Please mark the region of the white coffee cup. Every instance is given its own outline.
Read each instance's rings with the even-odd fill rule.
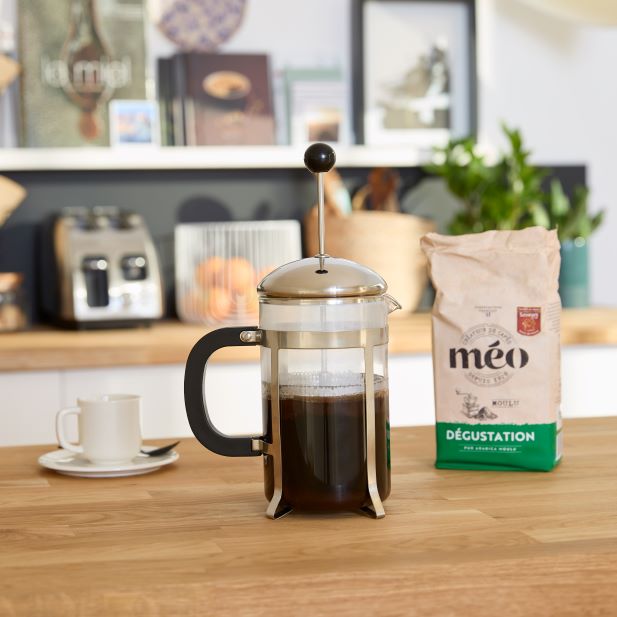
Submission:
[[[58,442],[61,447],[69,451],[81,454],[95,464],[104,465],[126,463],[138,455],[142,444],[140,421],[141,399],[138,395],[112,394],[77,400],[77,406],[63,409],[56,415],[56,430]],[[79,444],[69,443],[65,433],[65,418],[73,414],[78,415]]]

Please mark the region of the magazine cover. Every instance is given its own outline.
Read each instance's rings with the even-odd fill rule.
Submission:
[[[19,22],[20,59],[23,67],[21,85],[21,102],[22,112],[21,145],[27,147],[53,147],[109,144],[108,102],[112,99],[145,99],[144,0],[19,0]]]
[[[186,145],[266,145],[275,143],[275,128],[268,57],[262,54],[231,54],[185,53],[175,56],[175,92],[182,100],[183,120],[174,113],[174,122],[184,122]]]

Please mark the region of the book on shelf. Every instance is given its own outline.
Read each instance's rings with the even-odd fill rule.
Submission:
[[[18,0],[20,58],[23,68],[21,80],[21,119],[20,144],[27,147],[51,147],[97,145],[109,145],[109,127],[108,104],[111,99],[144,99],[146,94],[145,48],[144,37],[145,17],[143,0]]]
[[[161,135],[161,145],[166,146],[172,146],[176,144],[174,132],[174,121],[173,104],[171,82],[173,75],[173,60],[170,58],[159,58],[157,61],[157,93],[159,104]]]
[[[162,107],[167,110],[167,118],[174,129],[165,131],[175,145],[199,146],[204,145],[270,145],[275,143],[275,125],[268,57],[263,54],[180,53],[172,57],[169,64],[159,62],[159,78],[164,82],[159,91],[164,100]]]

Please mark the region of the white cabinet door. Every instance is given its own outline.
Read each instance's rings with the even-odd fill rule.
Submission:
[[[562,413],[564,418],[604,416],[617,415],[617,346],[569,346],[562,349]],[[389,361],[390,379],[390,409],[392,426],[405,426],[429,424],[434,423],[434,401],[432,363],[430,354],[392,356]]]
[[[229,365],[213,365],[207,369],[205,384],[206,400],[213,423],[223,433],[233,435],[262,435],[264,431],[262,419],[261,390],[261,377],[259,363],[244,363]]]
[[[62,406],[74,405],[77,398],[104,393],[136,393],[143,397],[142,419],[144,439],[192,436],[186,417],[183,396],[184,365],[163,365],[156,366],[107,368],[59,371],[34,371],[0,374],[0,446],[55,443],[55,415]],[[562,407],[564,417],[585,417],[617,414],[617,346],[577,346],[564,348],[562,354]],[[223,433],[234,435],[262,433],[260,374],[258,363],[214,364],[208,368],[205,383],[206,399],[214,425]],[[394,355],[390,359],[390,406],[392,427],[434,423],[434,399],[431,355],[427,354]],[[76,438],[75,424],[69,426],[69,438]]]
[[[0,373],[0,446],[10,446],[47,443],[52,443],[56,441],[54,425],[55,416],[61,405],[60,388],[60,375],[58,371],[29,371],[23,372]]]
[[[617,346],[578,346],[574,347],[565,347],[562,351],[562,411],[564,417],[588,417],[617,415]]]
[[[64,405],[74,405],[78,398],[86,398],[102,394],[136,394],[142,396],[142,429],[144,438],[164,436],[185,436],[190,432],[184,411],[183,396],[183,368],[177,365],[165,365],[161,366],[123,367],[71,370],[62,373],[62,400]]]
[[[390,422],[392,427],[434,424],[434,399],[432,361],[430,354],[416,354],[412,355],[397,355],[389,357]]]
[[[175,437],[192,436],[185,412],[183,392],[184,365],[164,365],[159,366],[72,370],[63,373],[62,404],[74,404],[77,398],[106,393],[127,393],[142,395],[142,425],[144,438]],[[208,367],[206,374],[206,400],[212,421],[221,432],[232,435],[247,434],[260,435],[262,431],[259,367],[257,363],[237,364],[215,364]]]

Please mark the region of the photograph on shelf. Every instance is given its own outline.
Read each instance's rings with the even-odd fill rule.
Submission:
[[[109,144],[108,102],[114,98],[129,99],[144,99],[146,94],[144,24],[144,0],[21,0],[18,4],[20,59],[23,69],[21,83],[21,126],[20,145],[27,147],[53,147],[95,145],[104,146]]]
[[[271,145],[275,143],[275,126],[268,56],[261,54],[232,54],[182,53],[174,56],[170,82],[163,88],[171,104],[174,127],[174,145],[198,146],[203,145]]]
[[[476,121],[475,96],[476,87],[474,6],[472,0],[355,0],[353,13],[355,129],[357,142],[372,145],[408,145],[423,149],[445,144],[450,139],[474,134]]]
[[[328,69],[286,69],[285,74],[285,84],[287,104],[289,141],[293,145],[300,145],[316,141],[344,144],[349,144],[351,130],[347,108],[347,97],[346,86],[340,70],[336,68]]]
[[[132,147],[155,146],[160,145],[159,110],[156,101],[140,100],[123,100],[115,99],[110,102],[109,109],[110,146]]]

